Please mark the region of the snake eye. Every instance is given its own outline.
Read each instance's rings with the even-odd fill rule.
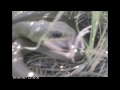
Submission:
[[[52,35],[54,37],[58,38],[62,36],[62,32],[58,31],[54,31]]]

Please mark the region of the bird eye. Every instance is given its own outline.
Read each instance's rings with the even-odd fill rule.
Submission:
[[[59,31],[54,31],[52,35],[53,37],[57,37],[58,38],[62,36],[62,33]]]

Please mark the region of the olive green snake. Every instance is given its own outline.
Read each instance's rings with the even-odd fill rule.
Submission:
[[[38,40],[48,29],[48,27],[52,22],[46,20],[42,18],[39,18],[42,16],[40,16],[41,14],[34,12],[36,13],[27,16],[25,11],[25,13],[15,16],[12,19],[12,46],[13,52],[12,57],[13,57],[12,61],[13,67],[13,73],[17,73],[17,76],[26,76],[28,71],[29,72],[31,71],[24,67],[25,66],[22,60],[22,55],[23,55],[25,51],[25,55],[27,51],[30,52],[29,50],[23,50],[19,52],[19,49],[16,48],[21,44],[21,46],[35,46],[38,41]],[[42,43],[40,48],[37,50],[36,51],[40,52],[49,56],[52,56],[59,59],[63,59],[65,60],[70,59],[67,55],[68,53],[60,51],[62,49],[70,49],[73,42],[75,38],[76,34],[75,30],[67,24],[66,23],[61,21],[57,21],[53,27],[50,31],[46,36],[43,43]],[[30,17],[36,16],[34,15],[38,15],[38,18],[41,20],[30,20]],[[22,72],[21,69],[17,68],[18,66],[24,68]],[[21,62],[22,63],[17,62],[16,63],[16,59]],[[17,55],[15,52],[18,50]],[[25,17],[25,14],[26,16],[26,21],[24,17]],[[21,73],[24,72],[24,69],[26,73]],[[28,21],[27,19],[28,17]],[[22,16],[23,14],[23,17]]]

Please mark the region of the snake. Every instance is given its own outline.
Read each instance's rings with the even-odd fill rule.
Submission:
[[[23,19],[23,18],[19,17],[22,16],[21,14],[18,18],[18,16],[17,15],[17,20],[16,19],[16,18],[14,19],[13,20],[12,31],[12,41],[16,40],[17,38],[22,37],[26,38],[32,41],[33,42],[38,43],[39,40],[43,34],[47,31],[49,26],[52,22],[44,20],[43,18],[41,21],[40,17],[41,17],[40,15],[42,14],[36,13],[36,12],[32,15],[31,13],[31,17],[36,16],[38,15],[40,20],[38,21],[36,21],[36,17],[34,21],[33,22],[33,18],[31,22],[30,20],[30,16],[26,17],[26,20],[22,21],[20,20]],[[61,21],[57,21],[54,25],[52,29],[46,36],[44,39],[44,43],[42,43],[42,46],[44,46],[49,49],[60,50],[65,48],[69,49],[71,48],[71,44],[72,44],[75,38],[76,34],[75,30],[65,23],[66,22]],[[53,15],[49,15],[47,12],[48,17],[51,18],[51,16],[55,16],[52,14]],[[22,13],[24,18],[26,16],[27,15],[24,15],[26,13]],[[18,21],[19,21],[21,22],[17,22],[18,19]],[[14,23],[15,21],[17,23]]]
[[[21,50],[19,53],[19,49],[16,48],[19,46],[20,43],[22,46],[35,46],[38,42],[41,37],[46,31],[51,23],[52,23],[52,19],[56,17],[54,16],[58,13],[54,13],[49,11],[44,12],[40,11],[35,11],[27,12],[28,11],[15,15],[12,16],[12,52],[12,71],[18,75],[16,76],[28,76],[28,73],[31,71],[26,68],[25,67],[22,56],[24,53],[25,52],[26,54],[26,51],[30,52],[30,50]],[[37,50],[36,51],[40,52],[49,56],[51,56],[57,58],[66,60],[70,58],[66,56],[67,54],[66,52],[60,51],[58,50],[65,49],[70,49],[73,42],[76,36],[76,33],[74,29],[70,26],[64,21],[70,21],[64,18],[66,17],[62,17],[62,19],[56,22],[52,29],[46,36],[42,43],[40,48]],[[35,77],[37,77],[40,75],[34,74]],[[17,54],[15,53],[16,51],[17,53]],[[19,69],[22,68],[24,69]],[[16,61],[17,59],[17,63]]]

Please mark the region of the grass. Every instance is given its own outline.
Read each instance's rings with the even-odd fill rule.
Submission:
[[[67,16],[70,19],[75,19],[76,28],[78,35],[75,41],[74,46],[77,48],[80,42],[82,44],[82,48],[86,48],[82,50],[84,50],[85,56],[82,60],[79,60],[73,63],[65,61],[58,60],[51,57],[45,56],[40,56],[43,54],[37,53],[33,55],[29,54],[24,58],[29,61],[25,64],[32,70],[37,73],[41,76],[46,77],[108,77],[108,53],[106,53],[108,50],[108,12],[106,11],[68,11],[66,12],[59,12],[58,16],[55,18],[54,22],[56,22],[63,14]],[[86,42],[85,37],[88,32],[90,34],[89,41],[90,42]],[[89,24],[86,24],[85,23],[84,28],[79,28],[81,27],[79,26],[84,24],[83,22],[89,22]],[[34,49],[38,48],[42,39],[44,39],[45,35],[43,35],[43,37],[38,44]],[[89,21],[84,21],[86,20],[85,18],[92,19]],[[81,52],[78,53],[81,55]],[[74,53],[72,52],[72,54],[76,54]],[[96,41],[97,38],[97,43]],[[29,49],[28,46],[27,48]]]

